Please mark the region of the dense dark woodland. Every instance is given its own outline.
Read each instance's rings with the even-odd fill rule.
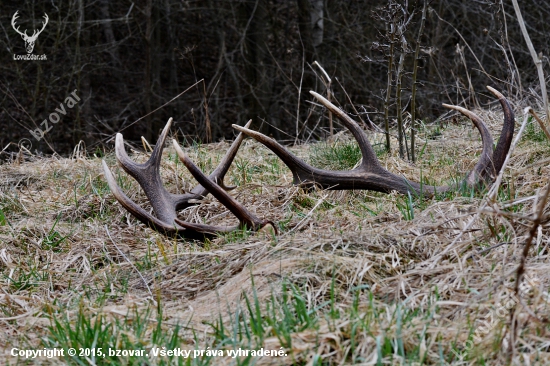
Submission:
[[[68,154],[81,139],[85,142],[89,153],[102,146],[118,131],[124,129],[125,138],[136,140],[143,134],[152,142],[168,117],[173,116],[181,137],[207,141],[209,124],[212,141],[233,137],[232,123],[242,124],[252,117],[257,127],[281,140],[295,138],[297,110],[299,114],[300,140],[323,138],[328,121],[320,118],[320,109],[311,115],[310,88],[325,94],[325,88],[313,72],[320,69],[310,66],[316,59],[333,79],[335,98],[348,112],[353,110],[336,78],[345,89],[360,113],[367,113],[377,123],[381,122],[388,77],[390,23],[405,30],[406,49],[400,41],[394,41],[393,71],[397,68],[400,54],[405,50],[402,106],[410,109],[409,103],[414,54],[423,4],[421,0],[389,4],[388,0],[335,1],[321,0],[220,0],[176,1],[172,0],[96,1],[70,0],[66,1],[0,1],[0,101],[0,148],[25,138],[31,140],[33,152]],[[521,34],[510,0],[435,0],[430,2],[421,43],[417,117],[431,122],[443,113],[441,102],[457,103],[470,107],[492,102],[486,95],[484,86],[490,84],[500,89],[514,101],[528,97],[529,87],[535,85],[536,71]],[[544,55],[550,54],[550,1],[522,0],[520,4],[534,47]],[[14,60],[14,54],[26,54],[23,41],[11,26],[12,15],[18,10],[20,30],[40,29],[45,12],[50,21],[35,43],[34,55],[47,55],[47,61]],[[37,142],[29,133],[55,110],[75,88],[82,100],[45,135],[47,142]],[[205,80],[167,106],[134,124],[137,119],[150,113],[201,79]],[[393,85],[391,114],[395,115],[395,89]],[[322,14],[322,22],[315,21]],[[14,151],[15,145],[5,151]]]

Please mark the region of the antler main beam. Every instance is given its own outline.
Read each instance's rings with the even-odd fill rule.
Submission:
[[[241,132],[234,141],[219,165],[209,177],[205,176],[184,153],[174,139],[173,144],[180,159],[199,183],[190,193],[182,194],[171,194],[163,187],[159,170],[165,141],[172,123],[171,117],[162,132],[148,161],[142,164],[138,164],[131,160],[125,151],[123,137],[119,132],[116,137],[115,148],[117,160],[123,169],[139,183],[152,205],[155,216],[146,211],[126,196],[117,183],[106,163],[102,162],[106,179],[113,194],[123,207],[143,223],[157,231],[169,236],[177,235],[192,238],[200,239],[221,232],[227,232],[242,228],[257,230],[270,222],[258,218],[247,210],[238,202],[224,191],[235,188],[224,186],[223,180],[239,148],[244,136]],[[235,227],[223,227],[185,222],[177,218],[177,211],[195,204],[189,201],[201,199],[210,192],[239,219],[240,224]],[[245,126],[250,126],[251,120]]]
[[[299,159],[276,141],[260,133],[241,126],[233,125],[235,129],[259,141],[275,153],[291,169],[295,184],[308,186],[315,185],[327,189],[345,190],[350,189],[361,189],[377,191],[388,193],[394,190],[405,194],[409,192],[418,195],[432,195],[438,192],[443,192],[456,189],[458,186],[432,186],[410,181],[403,177],[392,173],[382,167],[365,133],[355,121],[328,100],[317,93],[309,92],[322,104],[340,119],[343,124],[348,128],[358,143],[362,156],[362,162],[357,168],[347,171],[332,171],[315,168]],[[464,180],[462,185],[471,186],[494,179],[500,170],[510,146],[513,134],[515,121],[512,109],[502,94],[492,88],[487,88],[498,98],[504,111],[504,125],[496,148],[492,152],[493,139],[484,122],[477,115],[461,107],[449,105],[444,106],[458,111],[470,118],[481,134],[483,147],[480,159]]]

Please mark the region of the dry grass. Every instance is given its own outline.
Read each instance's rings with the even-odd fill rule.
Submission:
[[[246,139],[226,180],[240,186],[233,193],[252,211],[280,224],[280,235],[239,233],[219,237],[204,244],[162,237],[133,219],[111,196],[102,175],[100,158],[48,159],[26,156],[23,162],[0,165],[0,207],[6,218],[0,217],[0,260],[2,291],[0,298],[0,346],[8,351],[13,347],[37,349],[62,344],[54,329],[77,327],[79,317],[122,329],[111,346],[133,345],[148,349],[154,345],[154,331],[169,335],[176,330],[181,348],[287,347],[289,357],[257,359],[258,364],[365,364],[542,364],[550,361],[549,313],[547,293],[550,283],[550,203],[546,207],[526,268],[531,283],[521,297],[526,306],[511,307],[515,273],[531,224],[531,217],[538,193],[550,177],[550,144],[539,137],[536,128],[525,134],[513,155],[496,200],[487,202],[484,193],[464,192],[427,200],[362,191],[304,191],[291,185],[292,176],[284,164],[257,143]],[[421,177],[440,184],[458,178],[474,164],[480,151],[479,137],[466,121],[423,130],[419,145],[427,142],[418,167],[412,166],[393,155],[379,157],[387,168],[417,181]],[[297,304],[302,299],[312,323],[301,318],[289,331],[290,343],[285,342],[274,321],[283,321],[268,309],[281,308],[293,290]],[[166,148],[161,174],[170,192],[191,188],[192,180],[171,149]],[[207,197],[202,204],[180,213],[186,220],[234,224],[235,220],[217,201]],[[206,172],[212,169],[229,144],[221,143],[187,148],[188,153]],[[147,207],[147,200],[137,184],[120,170],[120,182],[130,198]],[[190,364],[236,364],[232,358],[193,359]],[[494,132],[500,128],[501,115],[481,110]],[[302,146],[292,150],[308,160],[317,147]],[[252,316],[257,309],[265,322],[261,331],[254,331]],[[510,311],[517,327],[514,346],[510,346]],[[44,364],[72,363],[71,359],[41,360]],[[15,364],[18,359],[2,353],[3,363]],[[340,134],[336,145],[350,139],[346,134]],[[241,335],[247,326],[253,334],[248,338]],[[81,357],[82,364],[102,363]],[[121,359],[120,364],[138,364],[130,359]],[[133,159],[146,160],[145,154],[136,153]],[[115,166],[113,155],[106,158],[111,167]],[[483,201],[488,204],[483,211],[478,210]],[[142,324],[141,334],[132,326]],[[157,359],[149,359],[152,364],[163,363]],[[301,314],[294,306],[293,317]]]

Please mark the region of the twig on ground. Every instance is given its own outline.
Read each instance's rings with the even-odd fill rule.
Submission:
[[[104,227],[109,238],[117,250],[125,259],[140,277],[144,283],[153,301],[155,301],[151,290],[145,279],[141,273],[129,259],[120,249],[115,242],[111,236],[109,231],[107,227],[107,225],[104,226]]]
[[[530,107],[529,108],[529,112],[535,119],[539,124],[539,125],[545,134],[548,139],[550,140],[550,133],[546,127],[544,123],[539,117],[534,110]]]

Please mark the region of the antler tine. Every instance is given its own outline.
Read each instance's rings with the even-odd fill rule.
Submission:
[[[234,141],[229,148],[216,169],[210,174],[209,178],[214,181],[220,186],[227,191],[232,190],[236,188],[236,186],[226,186],[224,182],[225,175],[232,163],[237,153],[244,138],[244,134],[240,132]],[[200,185],[199,185],[190,192],[199,196],[205,196],[209,191]],[[252,121],[251,119],[243,126],[246,128],[250,127]]]
[[[250,212],[217,184],[206,176],[184,153],[177,142],[173,139],[173,145],[179,158],[198,182],[203,186],[226,207],[238,218],[242,226],[252,230],[257,230],[266,225],[268,221],[259,218]],[[234,230],[234,228],[226,228],[224,231]],[[183,222],[177,220],[178,223],[183,226]],[[214,230],[220,231],[218,227]]]
[[[475,185],[481,180],[490,178],[492,165],[492,161],[491,154],[493,146],[493,139],[485,123],[481,119],[481,118],[474,113],[462,107],[453,105],[443,104],[444,107],[455,110],[470,118],[470,119],[481,134],[482,142],[482,152],[480,158],[474,167],[469,173],[465,179],[466,184],[470,185]]]
[[[373,165],[378,166],[380,165],[375,152],[371,145],[365,132],[361,128],[357,122],[355,121],[339,108],[321,95],[311,90],[310,93],[312,95],[328,109],[339,118],[352,134],[358,143],[362,156],[362,165],[366,167]]]
[[[515,118],[513,110],[509,103],[503,95],[495,89],[487,85],[488,90],[497,97],[504,112],[504,121],[500,136],[494,151],[492,160],[493,168],[492,174],[496,177],[501,169],[512,142],[515,125]]]

